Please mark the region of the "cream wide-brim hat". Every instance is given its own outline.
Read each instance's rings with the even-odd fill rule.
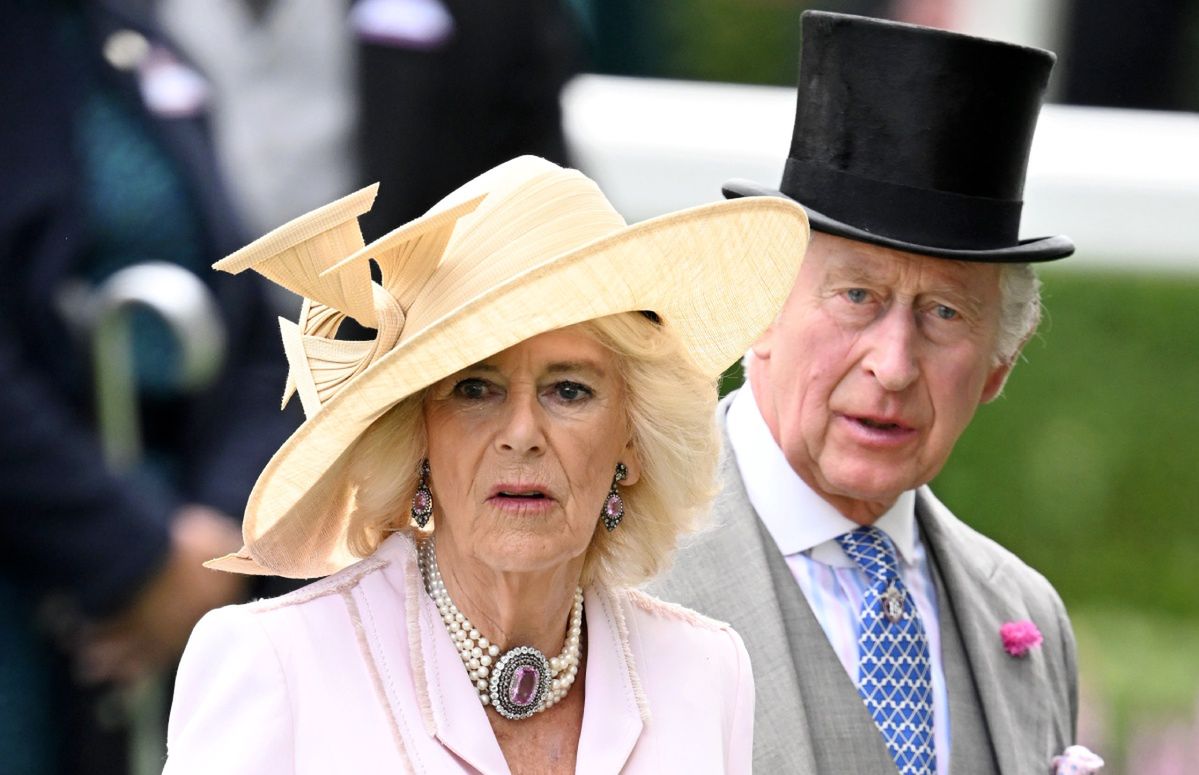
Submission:
[[[365,246],[356,218],[370,209],[377,186],[372,186],[294,220],[214,265],[233,274],[251,268],[305,298],[298,324],[280,320],[290,372],[284,400],[298,392],[307,418],[266,465],[250,495],[243,522],[244,548],[206,566],[232,572],[306,578],[328,575],[360,559],[346,545],[356,486],[345,474],[346,453],[367,427],[404,398],[471,365],[541,333],[616,313],[650,310],[679,335],[697,365],[715,378],[741,355],[774,318],[793,285],[809,237],[808,219],[798,204],[779,198],[745,198],[696,207],[628,226],[591,179],[536,157],[520,157],[489,171],[455,191],[426,214]],[[337,326],[347,315],[377,333],[373,341],[335,340]],[[371,280],[370,258],[381,271],[381,284]]]

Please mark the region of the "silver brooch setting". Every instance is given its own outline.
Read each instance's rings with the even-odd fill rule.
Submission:
[[[893,624],[899,621],[903,616],[905,593],[896,587],[892,580],[881,597],[882,610],[884,615],[889,622]]]

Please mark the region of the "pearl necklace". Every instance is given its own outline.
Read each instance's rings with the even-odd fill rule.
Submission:
[[[581,629],[583,614],[583,595],[581,587],[576,588],[563,650],[559,655],[548,659],[538,649],[528,646],[518,646],[501,654],[499,647],[489,642],[460,611],[449,597],[437,564],[433,537],[419,544],[418,562],[427,592],[435,603],[484,706],[490,705],[504,717],[515,720],[527,718],[552,706],[564,698],[577,677],[581,646]]]

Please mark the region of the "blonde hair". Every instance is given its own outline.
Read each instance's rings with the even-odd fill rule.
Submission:
[[[635,586],[659,573],[668,563],[680,537],[701,527],[716,489],[715,474],[720,444],[715,418],[717,382],[694,366],[686,350],[669,325],[658,325],[640,313],[624,313],[588,321],[579,327],[615,354],[625,391],[627,420],[641,474],[637,482],[619,490],[625,505],[625,518],[615,531],[595,530],[585,559],[581,584],[597,582],[610,586]],[[404,399],[370,426],[348,451],[347,471],[357,490],[348,532],[349,548],[359,556],[368,556],[390,532],[417,532],[410,518],[411,501],[418,485],[420,465],[427,447],[423,414],[425,390]],[[594,504],[597,526],[602,503]]]

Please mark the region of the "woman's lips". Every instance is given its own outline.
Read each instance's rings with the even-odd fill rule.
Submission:
[[[521,483],[519,484],[504,484],[494,487],[486,501],[493,506],[504,511],[530,513],[550,510],[555,502],[548,490],[540,486]]]

